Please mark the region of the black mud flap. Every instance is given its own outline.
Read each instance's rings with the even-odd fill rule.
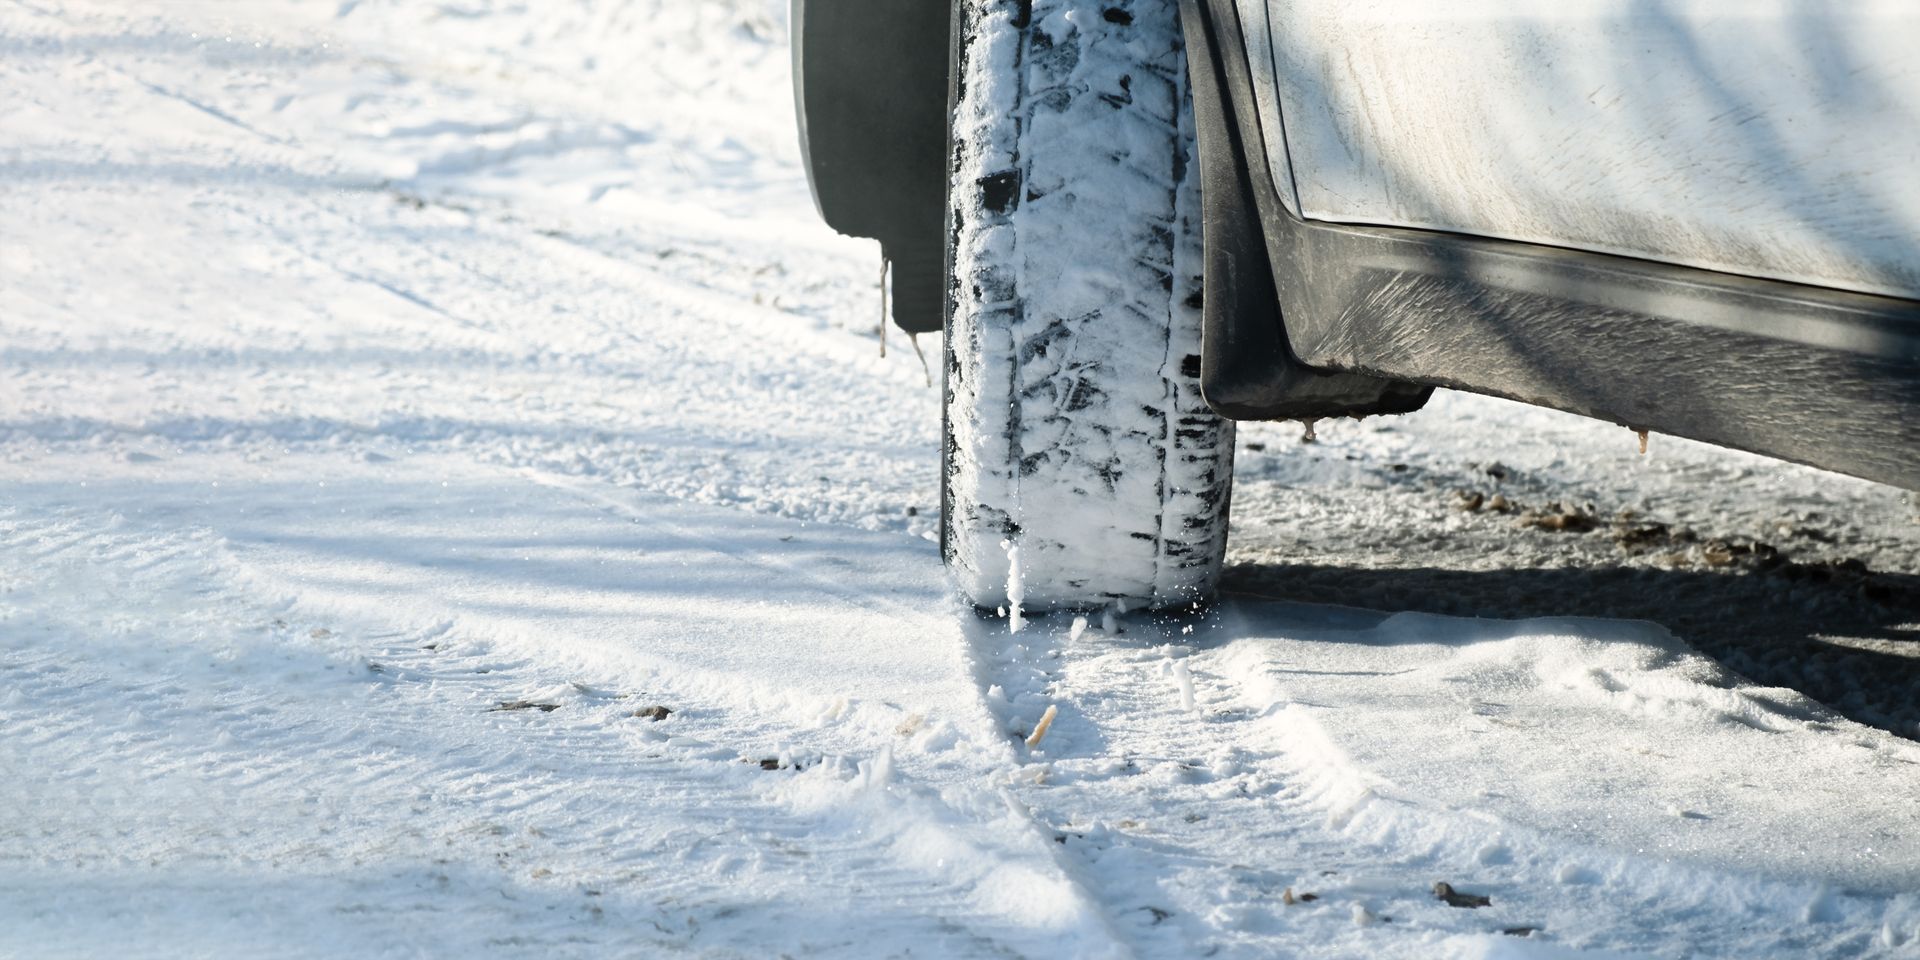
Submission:
[[[1254,177],[1271,184],[1263,152],[1248,148],[1247,125],[1255,121],[1240,31],[1230,0],[1181,0],[1181,13],[1196,121],[1204,213],[1205,263],[1201,381],[1203,396],[1217,413],[1236,420],[1301,419],[1407,413],[1422,407],[1433,387],[1353,373],[1325,372],[1303,364],[1288,344]]]
[[[844,234],[876,239],[893,265],[893,316],[896,324],[911,333],[940,330],[944,306],[944,240],[947,134],[949,7],[922,0],[793,0],[791,11],[793,75],[802,151],[817,208],[828,224]]]

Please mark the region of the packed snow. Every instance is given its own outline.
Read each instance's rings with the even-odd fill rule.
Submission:
[[[0,2],[0,540],[0,956],[1629,957],[1920,957],[1920,516],[1909,493],[1657,436],[1644,457],[1627,430],[1459,394],[1405,419],[1243,429],[1226,600],[1202,612],[980,617],[956,600],[937,555],[939,401],[912,352],[877,350],[877,250],[816,222],[793,141],[783,2],[746,0],[94,2]]]

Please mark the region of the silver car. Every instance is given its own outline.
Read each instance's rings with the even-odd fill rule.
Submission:
[[[821,214],[841,232],[878,239],[893,268],[893,319],[907,331],[945,330],[944,554],[962,590],[982,607],[1082,607],[1114,602],[1167,606],[1203,600],[1218,575],[1226,537],[1234,421],[1399,414],[1419,408],[1436,386],[1483,392],[1920,489],[1920,74],[1913,57],[1920,6],[1905,0],[1811,3],[1776,0],[1108,0],[794,0],[795,81],[807,165]]]

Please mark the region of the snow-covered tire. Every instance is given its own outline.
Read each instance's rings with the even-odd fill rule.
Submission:
[[[957,23],[950,205],[949,320],[946,342],[943,545],[947,563],[962,591],[979,606],[1086,607],[1117,600],[1163,607],[1204,599],[1217,581],[1225,546],[1233,441],[1232,425],[1209,412],[1199,392],[1201,275],[1198,168],[1176,0],[963,0]]]

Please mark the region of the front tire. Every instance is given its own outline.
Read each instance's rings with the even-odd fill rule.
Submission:
[[[1086,607],[1117,601],[1163,607],[1204,600],[1217,580],[1225,548],[1233,439],[1232,425],[1208,411],[1198,389],[1201,271],[1197,162],[1177,6],[1175,0],[964,0],[957,18],[949,223],[943,538],[945,559],[961,591],[978,606]]]

